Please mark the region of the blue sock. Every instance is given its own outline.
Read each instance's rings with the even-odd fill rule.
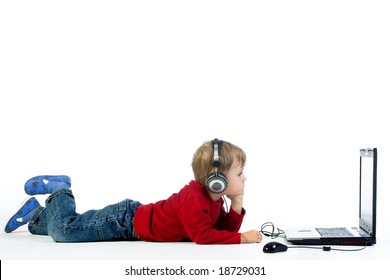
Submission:
[[[66,182],[48,181],[46,185],[47,185],[48,193],[52,194],[57,191],[61,189],[68,189],[70,188],[70,184]]]

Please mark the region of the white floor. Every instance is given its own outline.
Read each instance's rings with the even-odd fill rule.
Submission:
[[[49,237],[32,235],[26,231],[18,231],[8,234],[4,233],[0,234],[0,260],[7,260],[45,259],[56,260],[167,260],[254,260],[258,259],[267,260],[305,260],[309,259],[318,260],[352,260],[390,260],[390,244],[389,239],[378,239],[377,245],[368,247],[362,251],[352,252],[341,252],[337,251],[325,252],[321,250],[299,249],[290,249],[286,252],[275,254],[267,254],[263,253],[262,248],[271,239],[265,238],[262,243],[258,244],[224,245],[198,245],[192,242],[170,243],[158,243],[138,241],[136,242],[104,242],[82,243],[56,243]],[[284,239],[277,239],[277,241],[284,243]],[[342,247],[348,249],[353,247]]]
[[[208,246],[204,245],[197,245],[191,242],[175,243],[153,243],[140,241],[132,242],[102,242],[80,243],[55,243],[50,237],[44,236],[34,236],[27,232],[17,232],[9,234],[1,234],[0,242],[1,246],[0,259],[7,259],[84,259],[88,260],[111,259],[115,260],[136,259],[154,260],[165,259],[202,259],[237,258],[241,259],[250,258],[257,254],[261,254],[260,245],[212,245]]]
[[[272,279],[298,278],[303,280],[310,279],[314,276],[319,280],[333,278],[361,279],[376,276],[390,265],[389,249],[389,240],[378,239],[378,243],[361,251],[351,252],[329,251],[302,249],[289,249],[284,253],[266,254],[262,252],[263,245],[271,240],[267,237],[261,244],[228,245],[199,245],[190,242],[184,243],[152,243],[140,241],[134,242],[59,243],[53,242],[49,236],[34,236],[25,231],[20,231],[9,234],[0,234],[0,257],[2,264],[1,279],[42,279],[42,273],[55,275],[57,280],[66,280],[77,274],[78,278],[105,279],[151,279],[156,279],[156,274],[138,275],[129,275],[129,269],[146,270],[152,273],[153,269],[169,269],[170,272],[175,271],[188,273],[192,269],[207,269],[207,275],[203,275],[201,279],[214,279],[223,273],[231,273],[238,268],[252,269],[251,271],[264,271],[267,276],[255,275],[240,275],[240,279],[253,279],[258,277]],[[159,274],[160,279],[178,279],[182,276],[165,278]],[[230,275],[231,280],[239,275]],[[286,242],[282,239],[277,240],[281,242]],[[223,274],[224,278],[230,276]]]

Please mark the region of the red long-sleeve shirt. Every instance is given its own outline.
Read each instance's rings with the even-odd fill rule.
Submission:
[[[138,206],[134,219],[134,227],[136,232],[142,240],[147,241],[172,242],[179,241],[192,241],[199,244],[239,244],[241,241],[241,237],[238,231],[242,223],[245,212],[243,208],[241,215],[232,210],[226,213],[223,206],[223,199],[221,198],[217,201],[213,201],[209,195],[207,189],[196,181],[192,181],[178,192],[169,197],[168,199],[149,204]]]

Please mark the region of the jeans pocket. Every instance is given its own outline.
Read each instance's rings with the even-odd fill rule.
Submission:
[[[108,241],[121,240],[125,240],[129,239],[129,236],[127,232],[127,228],[121,225],[119,221],[117,219],[113,218],[112,219],[108,219],[107,221],[99,223],[98,227],[99,235],[100,239],[103,240]]]

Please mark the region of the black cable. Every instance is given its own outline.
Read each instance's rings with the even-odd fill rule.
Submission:
[[[225,212],[228,213],[229,213],[230,210],[229,209],[227,201],[224,195],[223,198],[226,210],[225,208]]]
[[[274,224],[271,222],[265,222],[261,227],[261,228],[260,232],[264,235],[273,239],[279,237],[284,234],[284,231],[278,228],[275,228]],[[266,229],[269,228],[271,229]]]
[[[323,248],[328,247],[330,246],[327,246],[318,247],[312,246],[302,246],[296,245],[298,246],[288,246],[289,249],[297,248],[298,249],[320,249],[326,251],[331,251]]]
[[[359,251],[363,250],[367,248],[367,246],[365,246],[360,248],[354,249],[343,249],[335,248],[331,248],[331,250],[336,251]]]

